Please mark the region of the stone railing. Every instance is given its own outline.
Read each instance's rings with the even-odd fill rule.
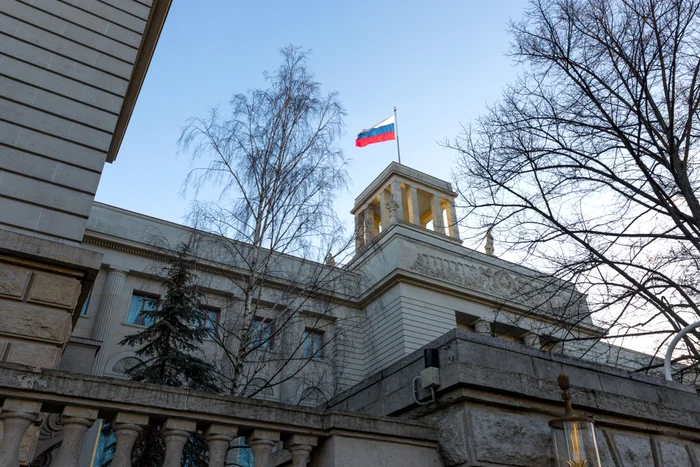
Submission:
[[[0,398],[2,405],[3,436],[0,442],[0,467],[15,467],[21,463],[19,457],[23,437],[31,425],[38,421],[42,413],[59,413],[63,429],[63,441],[57,458],[51,463],[52,467],[77,467],[80,448],[87,429],[98,419],[110,420],[117,440],[112,467],[130,467],[131,450],[139,433],[150,421],[159,423],[166,447],[164,467],[180,466],[182,449],[193,432],[200,431],[208,442],[210,467],[223,466],[234,437],[243,436],[254,454],[254,467],[268,467],[273,449],[281,444],[289,455],[274,457],[287,459],[283,464],[298,467],[310,465],[328,467],[360,464],[354,459],[349,463],[338,457],[340,452],[357,448],[357,443],[372,442],[373,453],[368,465],[393,465],[392,460],[399,454],[402,466],[439,466],[436,429],[424,423],[340,412],[325,412],[321,410],[140,383],[110,378],[79,375],[55,370],[44,370],[13,364],[0,364]]]

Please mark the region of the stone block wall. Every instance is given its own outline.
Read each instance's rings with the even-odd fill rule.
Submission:
[[[0,232],[0,361],[25,364],[45,368],[55,368],[72,331],[76,309],[86,293],[85,286],[92,283],[100,263],[101,255],[66,245],[56,250],[54,243],[43,239],[34,239],[7,232]],[[46,255],[45,251],[51,251],[52,255]],[[19,244],[13,240],[22,240]]]
[[[422,350],[414,353],[367,379],[359,385],[327,403],[330,409],[351,410],[379,415],[390,415],[435,423],[439,428],[439,442],[445,467],[555,467],[549,420],[563,415],[563,405],[556,379],[562,371],[571,377],[573,409],[578,413],[593,416],[596,421],[596,436],[603,467],[700,467],[700,399],[695,388],[582,360],[537,350],[527,346],[460,330],[455,330],[426,346],[440,350],[440,385],[436,390],[437,402],[419,407],[413,400],[411,383],[424,367]],[[420,401],[429,401],[429,394],[421,389],[418,396]]]

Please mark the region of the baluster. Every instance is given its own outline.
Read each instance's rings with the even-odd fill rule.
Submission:
[[[207,441],[209,449],[209,467],[224,467],[226,456],[229,450],[231,441],[237,434],[238,429],[234,426],[217,424],[213,424],[204,431],[205,438]]]
[[[293,467],[306,467],[309,461],[312,449],[317,446],[318,440],[317,436],[302,435],[296,434],[289,437],[284,443],[285,447],[292,457]]]
[[[66,406],[62,412],[61,423],[64,427],[63,432],[63,439],[58,457],[52,464],[55,467],[78,467],[79,456],[84,436],[88,428],[92,426],[98,415],[98,410],[89,408],[70,406]]]
[[[278,432],[263,430],[254,430],[251,434],[246,437],[246,443],[250,446],[254,456],[254,467],[268,467],[270,455],[274,446],[280,439],[280,433]]]
[[[116,448],[112,462],[110,467],[131,467],[131,456],[134,443],[139,434],[148,423],[149,419],[148,415],[143,415],[120,412],[116,416],[112,421],[112,425],[115,435],[117,441]]]
[[[167,418],[163,426],[162,434],[165,441],[166,451],[163,467],[181,467],[181,457],[182,451],[187,441],[191,435],[196,429],[196,422],[188,420]]]
[[[0,413],[0,418],[3,424],[3,435],[0,444],[0,467],[17,467],[19,463],[20,446],[24,435],[31,424],[37,420],[42,404],[39,402],[27,401],[16,399],[6,399],[2,406],[2,413]]]

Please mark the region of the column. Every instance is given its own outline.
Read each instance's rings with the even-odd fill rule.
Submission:
[[[238,431],[237,427],[231,425],[213,424],[205,430],[204,435],[209,447],[209,467],[224,467],[227,454],[229,450],[231,441],[236,437]]]
[[[355,216],[355,252],[357,253],[364,249],[365,245],[365,230],[364,213],[357,213]]]
[[[387,204],[389,200],[389,196],[387,196],[386,190],[382,190],[380,194],[380,212],[382,227],[382,231],[384,231],[388,228],[389,224],[389,215],[387,207]]]
[[[398,181],[393,181],[391,185],[391,192],[393,196],[394,200],[398,205],[397,216],[398,221],[404,221],[403,214],[403,203],[401,187],[401,183]]]
[[[434,231],[444,234],[445,230],[443,224],[442,207],[441,209],[440,196],[437,194],[433,194],[431,201],[431,206],[433,221],[433,225]]]
[[[107,358],[103,350],[110,334],[109,332],[115,315],[120,312],[124,312],[127,310],[120,310],[119,303],[119,297],[122,291],[128,270],[113,267],[109,267],[107,276],[104,288],[102,294],[91,337],[103,343],[96,357],[93,374],[102,375],[104,371],[104,365]]]
[[[24,435],[31,424],[38,418],[41,408],[42,403],[9,398],[4,401],[0,415],[3,425],[3,435],[0,441],[0,467],[17,467],[19,463],[20,446]]]
[[[162,434],[165,441],[166,449],[165,458],[163,463],[163,467],[181,467],[181,457],[182,451],[187,441],[191,435],[196,429],[196,422],[188,420],[167,418],[163,426]]]
[[[526,332],[522,337],[523,343],[528,346],[540,349],[540,342],[539,337],[537,334],[530,332]]]
[[[296,434],[289,437],[284,444],[285,447],[292,457],[293,467],[306,467],[309,461],[312,449],[317,446],[318,439],[314,436]]]
[[[476,333],[490,335],[492,335],[491,326],[492,323],[488,321],[481,319],[479,319],[473,323],[474,328]]]
[[[365,239],[367,245],[373,241],[376,236],[375,225],[375,218],[374,207],[368,206],[364,209],[365,225]]]
[[[63,426],[63,439],[58,456],[52,464],[55,467],[78,467],[78,462],[84,436],[88,428],[92,426],[98,415],[98,410],[89,408],[70,406],[66,406],[63,411],[60,421]]]
[[[280,439],[280,432],[261,430],[254,430],[251,434],[246,437],[246,443],[250,446],[254,456],[254,467],[268,467],[270,455],[274,446]]]
[[[451,238],[459,239],[458,221],[455,206],[454,200],[449,198],[446,210],[447,211],[448,227],[448,233]]]
[[[410,199],[408,204],[409,212],[409,218],[410,222],[416,225],[420,226],[420,215],[419,210],[417,189],[410,185]]]
[[[143,415],[120,412],[111,422],[116,438],[116,449],[111,463],[111,467],[132,467],[131,456],[134,443],[139,434],[148,423],[149,419],[148,415]]]

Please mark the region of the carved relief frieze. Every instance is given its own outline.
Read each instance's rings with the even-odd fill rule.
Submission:
[[[478,293],[494,297],[506,303],[534,308],[551,313],[557,311],[570,315],[582,311],[583,301],[583,295],[577,292],[570,285],[549,276],[533,277],[499,268],[477,263],[473,263],[425,253],[418,253],[408,269],[423,275],[457,285]]]

